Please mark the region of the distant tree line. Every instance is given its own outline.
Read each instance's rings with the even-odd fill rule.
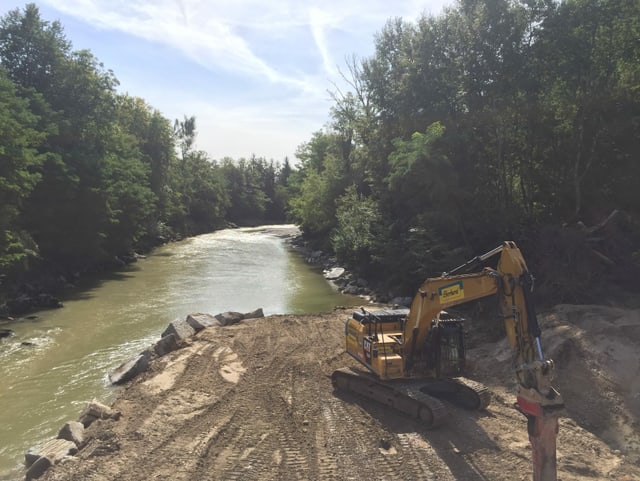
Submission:
[[[545,303],[598,301],[613,288],[639,289],[640,259],[640,3],[636,0],[461,0],[438,16],[422,16],[414,22],[391,18],[375,38],[375,53],[368,59],[349,59],[343,77],[349,88],[334,90],[330,123],[297,149],[298,165],[273,163],[262,158],[212,160],[195,148],[196,118],[169,121],[142,99],[117,93],[118,79],[86,50],[73,50],[59,23],[44,21],[33,3],[0,18],[0,277],[7,286],[33,270],[56,273],[89,269],[135,250],[148,248],[164,240],[213,230],[228,225],[295,221],[315,246],[332,252],[351,270],[392,292],[411,294],[424,278],[445,271],[505,240],[517,240],[539,282],[538,293]]]
[[[0,283],[7,289],[35,272],[56,275],[87,270],[111,263],[114,258],[157,245],[163,241],[214,230],[231,222],[239,225],[282,222],[285,218],[286,185],[291,168],[286,158],[283,165],[261,158],[212,160],[203,152],[195,150],[196,118],[189,117],[171,122],[143,100],[116,92],[118,82],[113,72],[106,69],[88,50],[73,50],[59,22],[42,20],[37,6],[29,4],[23,9],[12,10],[0,19]]]
[[[412,293],[425,277],[436,275],[492,248],[504,240],[516,240],[540,281],[545,302],[598,301],[613,286],[638,289],[640,256],[640,5],[637,0],[461,0],[438,16],[423,16],[414,23],[392,18],[375,38],[375,52],[370,58],[349,60],[343,76],[350,86],[347,92],[335,89],[331,124],[298,149],[299,165],[291,186],[290,213],[307,235],[358,272],[390,288]]]

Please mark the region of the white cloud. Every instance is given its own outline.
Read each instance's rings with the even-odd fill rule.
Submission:
[[[329,102],[321,101],[305,101],[302,97],[285,104],[275,99],[256,104],[238,104],[213,101],[206,102],[196,99],[171,107],[175,109],[183,108],[186,113],[196,112],[196,125],[198,133],[196,140],[197,148],[208,152],[211,157],[218,160],[224,157],[247,158],[253,155],[282,162],[286,156],[293,162],[296,148],[310,139],[312,132],[322,129]]]
[[[102,29],[118,31],[153,42],[165,45],[182,52],[193,61],[207,68],[234,71],[244,74],[255,75],[273,82],[298,84],[297,79],[289,79],[254,55],[250,47],[243,38],[234,32],[231,25],[218,15],[208,2],[190,2],[177,0],[129,1],[131,2],[94,0],[44,0],[59,11]]]
[[[331,17],[323,11],[315,7],[309,8],[309,14],[310,26],[316,46],[322,58],[325,71],[330,75],[334,76],[337,72],[327,44],[325,33],[325,28],[330,25]]]
[[[243,74],[256,75],[271,82],[289,83],[304,89],[308,86],[305,78],[292,78],[256,55],[253,51],[261,42],[279,37],[285,42],[291,29],[303,27],[309,28],[315,40],[315,46],[324,64],[324,70],[330,74],[336,74],[336,65],[342,61],[344,51],[331,52],[326,39],[327,32],[333,29],[364,36],[372,43],[372,33],[382,28],[388,17],[405,16],[414,19],[420,12],[420,2],[406,1],[391,2],[383,1],[341,0],[299,2],[295,0],[266,1],[246,0],[236,2],[222,1],[191,0],[42,0],[57,10],[101,29],[116,30],[150,41],[170,46],[207,68],[234,70]],[[295,49],[301,47],[292,43],[288,48]],[[445,0],[436,0],[439,5]]]
[[[105,63],[121,81],[122,90],[143,98],[170,118],[181,118],[183,114],[196,115],[198,122],[198,147],[209,152],[213,157],[258,155],[282,160],[285,155],[292,156],[297,146],[310,138],[312,132],[321,129],[327,120],[330,104],[326,90],[341,82],[338,70],[352,54],[361,58],[373,52],[374,34],[382,29],[388,19],[400,16],[413,21],[427,7],[436,11],[453,0],[428,0],[424,2],[409,0],[270,0],[39,0],[43,4],[95,30],[95,37],[89,40],[99,43],[102,37],[122,39],[121,51]],[[126,48],[136,40],[167,51],[182,62],[178,66],[191,70],[177,80],[176,73],[161,65],[146,74]],[[76,44],[71,36],[74,47],[94,50],[92,45]]]

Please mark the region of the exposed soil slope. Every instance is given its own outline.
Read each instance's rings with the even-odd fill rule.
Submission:
[[[210,328],[200,332],[187,347],[157,360],[149,371],[134,381],[113,406],[123,413],[119,421],[96,421],[87,433],[94,437],[76,458],[52,468],[40,479],[81,481],[222,480],[531,480],[531,461],[525,418],[511,406],[515,399],[507,345],[503,340],[491,342],[470,327],[470,356],[474,359],[471,377],[490,386],[495,396],[487,412],[471,413],[450,406],[450,423],[434,430],[424,430],[419,423],[369,401],[333,392],[329,376],[335,368],[356,365],[343,351],[343,322],[351,311],[338,311],[324,315],[293,316],[285,315],[244,321],[234,326]],[[544,317],[545,343],[558,364],[557,385],[565,397],[569,416],[561,420],[558,442],[558,475],[563,481],[601,479],[640,480],[638,433],[640,361],[640,312],[604,308],[560,306]]]

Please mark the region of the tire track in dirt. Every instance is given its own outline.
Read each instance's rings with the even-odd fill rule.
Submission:
[[[64,462],[45,474],[42,481],[176,481],[199,480],[332,481],[369,479],[373,480],[504,481],[531,479],[531,462],[524,418],[512,408],[513,394],[501,385],[511,385],[492,369],[478,379],[494,387],[494,402],[485,413],[470,413],[450,406],[450,421],[437,429],[426,430],[416,421],[369,400],[332,390],[330,372],[341,367],[357,367],[357,363],[344,353],[344,320],[349,312],[313,316],[280,316],[246,321],[234,326],[205,329],[186,347],[153,362],[150,370],[131,383],[112,407],[123,412],[120,421],[97,421],[86,433],[91,440],[74,461]],[[639,479],[632,467],[574,421],[561,421],[558,450],[562,481],[579,481],[599,479]],[[585,453],[592,453],[598,464],[589,463]]]
[[[255,429],[249,432],[242,429],[234,429],[225,433],[225,435],[209,445],[205,456],[200,458],[201,462],[197,473],[193,473],[191,479],[257,480],[265,480],[274,479],[273,474],[277,459],[274,455],[278,448],[278,439],[269,431],[267,426],[262,427],[264,432],[260,433],[260,427],[254,425]]]
[[[196,472],[199,459],[206,450],[206,446],[219,436],[228,426],[236,422],[236,411],[227,407],[233,405],[234,389],[230,388],[226,390],[220,389],[215,392],[208,392],[202,389],[202,384],[190,384],[188,389],[184,387],[184,378],[179,382],[171,389],[169,394],[156,400],[154,410],[147,416],[139,420],[139,426],[132,434],[134,438],[133,443],[144,443],[144,462],[140,464],[140,469],[133,473],[129,473],[126,478],[132,481],[152,479],[161,479],[182,480],[193,479],[192,474]],[[188,371],[199,370],[201,364],[194,358],[185,371],[184,377],[188,378],[194,376]],[[127,460],[134,462],[129,453],[138,451],[126,445],[122,447],[125,469]],[[208,358],[206,352],[212,350],[212,346],[205,351],[204,359]],[[170,469],[167,468],[167,460],[170,460]],[[115,475],[114,480],[123,478]],[[193,391],[193,387],[201,388]]]
[[[300,440],[285,429],[288,423],[276,423],[280,419],[286,419],[292,417],[293,389],[293,367],[284,359],[299,357],[303,347],[299,341],[295,342],[290,336],[274,335],[266,335],[234,342],[231,349],[241,353],[240,358],[244,360],[248,358],[246,353],[252,353],[248,371],[243,376],[242,382],[234,392],[234,397],[229,403],[238,408],[236,413],[242,420],[242,426],[226,433],[224,437],[216,440],[225,443],[212,443],[208,448],[207,456],[200,467],[200,474],[216,473],[212,479],[247,480],[275,479],[276,474],[283,470],[288,473],[288,479],[307,479],[308,468],[305,456],[300,451]],[[279,385],[281,390],[273,389]]]

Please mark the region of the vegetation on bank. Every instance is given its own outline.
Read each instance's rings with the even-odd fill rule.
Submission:
[[[489,250],[505,239],[517,241],[538,281],[538,295],[545,302],[598,302],[620,289],[639,289],[640,249],[640,61],[640,3],[635,0],[489,0],[461,0],[438,16],[423,16],[414,22],[391,19],[375,38],[375,54],[364,60],[352,59],[344,76],[351,86],[350,92],[335,91],[331,125],[300,148],[297,190],[290,201],[291,213],[308,236],[314,236],[364,276],[412,294],[421,281]]]
[[[36,274],[39,282],[114,264],[114,260],[151,247],[167,240],[214,230],[230,223],[276,223],[285,220],[283,190],[291,170],[287,158],[283,165],[261,158],[211,160],[205,153],[195,149],[196,119],[189,117],[172,122],[142,99],[117,92],[118,82],[113,72],[107,69],[87,50],[74,50],[60,23],[43,20],[36,5],[30,4],[23,9],[12,10],[0,19],[0,279],[5,291],[17,288]]]
[[[414,22],[392,18],[376,37],[373,57],[350,60],[344,76],[350,91],[335,90],[330,123],[297,149],[298,165],[261,158],[215,160],[195,149],[196,117],[170,121],[140,98],[117,93],[118,79],[87,50],[74,50],[60,23],[43,20],[34,4],[7,13],[0,21],[0,289],[17,286],[35,272],[57,277],[111,263],[115,257],[146,249],[168,239],[210,231],[228,224],[296,222],[314,246],[334,253],[351,271],[399,294],[412,294],[420,281],[490,249],[503,239],[517,240],[538,279],[542,298],[548,303],[597,301],[613,288],[637,289],[640,270],[640,94],[640,4],[634,0],[490,0],[461,0],[438,16],[422,16]]]

